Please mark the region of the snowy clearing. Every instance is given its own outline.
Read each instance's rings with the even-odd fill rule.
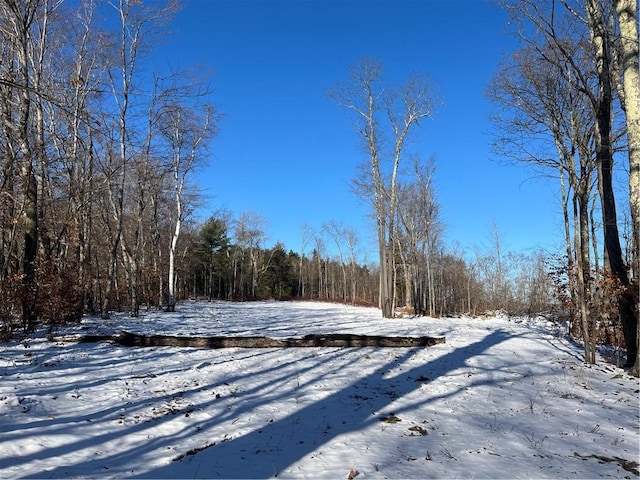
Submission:
[[[175,313],[146,312],[136,319],[116,314],[107,322],[92,317],[55,335],[67,342],[48,342],[43,336],[0,345],[0,478],[262,478],[637,478],[640,458],[639,380],[605,363],[591,367],[581,361],[581,348],[563,336],[558,327],[540,318],[422,318],[382,319],[378,309],[309,302],[202,303],[186,302],[178,305]],[[375,348],[203,349],[167,347],[129,348],[105,342],[82,344],[69,342],[75,335],[116,333],[121,330],[144,334],[193,335],[261,335],[277,338],[323,333],[346,333],[379,335],[446,336],[446,343],[424,348]]]

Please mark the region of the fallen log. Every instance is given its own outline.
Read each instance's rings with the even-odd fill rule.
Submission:
[[[348,347],[352,348],[367,347],[425,347],[445,343],[445,337],[437,337],[423,336],[419,337],[399,336],[377,336],[350,334],[312,334],[297,338],[288,338],[280,339],[263,336],[220,336],[206,337],[196,336],[192,337],[165,335],[143,335],[122,331],[117,335],[111,337],[99,336],[87,336],[80,338],[81,342],[103,341],[108,340],[125,346],[136,347],[152,347],[161,346],[207,348],[217,349],[222,348],[288,348],[321,347]]]

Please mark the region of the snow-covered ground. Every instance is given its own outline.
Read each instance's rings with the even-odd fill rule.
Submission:
[[[320,348],[252,349],[129,348],[105,342],[83,344],[46,340],[43,336],[0,345],[0,478],[8,478],[348,478],[637,478],[640,458],[639,380],[603,362],[594,367],[582,363],[580,347],[573,344],[553,325],[541,319],[408,318],[383,320],[378,309],[306,302],[206,303],[180,303],[175,313],[147,312],[135,320],[118,314],[107,322],[89,317],[79,326],[55,333],[58,338],[84,334],[115,333],[122,329],[144,334],[199,335],[259,335],[285,337],[342,332],[383,335],[445,335],[447,343],[425,348]]]

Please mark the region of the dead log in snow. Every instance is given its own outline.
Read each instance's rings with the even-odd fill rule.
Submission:
[[[289,338],[279,339],[262,336],[241,336],[231,337],[225,336],[203,337],[193,337],[162,335],[154,335],[148,336],[123,331],[109,339],[124,346],[140,346],[145,347],[162,346],[206,348],[288,348],[311,347],[425,347],[445,343],[445,337],[432,337],[428,336],[414,337],[403,336],[399,337],[358,335],[354,334],[313,334],[298,338]],[[103,336],[95,338],[87,336],[82,338],[82,342],[106,340]]]

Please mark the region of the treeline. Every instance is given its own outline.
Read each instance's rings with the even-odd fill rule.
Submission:
[[[185,298],[240,300],[273,299],[315,299],[352,304],[379,306],[379,268],[377,264],[364,264],[358,260],[357,241],[349,228],[342,228],[334,223],[325,224],[319,232],[310,235],[310,252],[293,252],[280,243],[268,249],[262,245],[266,236],[258,216],[246,213],[236,220],[212,217],[190,236],[180,268],[180,295]],[[515,313],[549,312],[553,303],[552,285],[544,255],[540,252],[529,255],[510,252],[502,254],[499,239],[496,233],[494,246],[484,252],[477,251],[472,263],[459,252],[448,252],[441,244],[430,257],[416,259],[420,266],[430,265],[430,269],[417,276],[410,286],[417,285],[418,289],[408,288],[406,280],[401,272],[396,276],[397,312],[435,316],[467,313],[475,315],[488,311],[503,310]],[[335,244],[338,253],[329,254],[326,246],[330,243]],[[415,305],[422,305],[417,311]]]

